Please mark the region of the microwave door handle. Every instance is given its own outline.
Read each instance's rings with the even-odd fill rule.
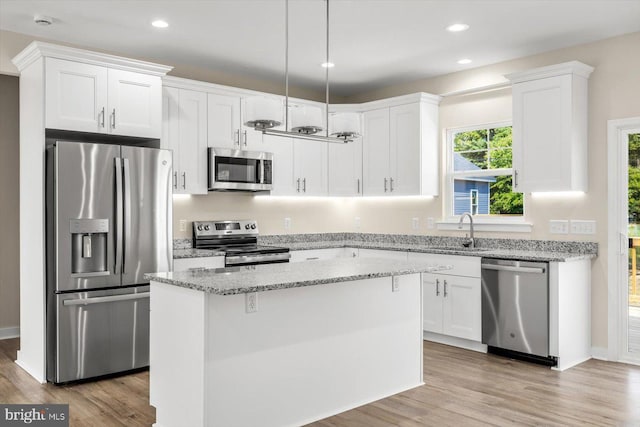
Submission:
[[[265,172],[264,168],[265,168],[264,164],[265,162],[264,160],[260,160],[259,163],[260,164],[259,171],[259,182],[260,184],[264,184],[264,178]]]
[[[123,221],[123,192],[122,159],[117,156],[114,160],[115,182],[115,237],[114,241],[115,251],[114,274],[120,274],[122,257]]]

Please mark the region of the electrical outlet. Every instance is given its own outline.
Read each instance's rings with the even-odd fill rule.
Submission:
[[[392,292],[399,292],[399,277],[395,276],[392,276]]]
[[[187,227],[186,225],[187,221],[185,220],[180,220],[179,223],[179,230],[185,232],[183,231],[187,231]]]
[[[418,217],[414,217],[413,219],[412,217],[412,230],[419,230],[419,219]]]
[[[596,221],[592,220],[570,220],[570,226],[571,234],[596,234]]]
[[[251,293],[246,293],[245,296],[245,303],[246,313],[253,313],[257,312],[258,308],[258,300],[257,293],[253,292]]]
[[[435,219],[432,217],[428,217],[427,220],[427,228],[430,229],[434,229],[435,227]]]
[[[552,234],[568,234],[569,232],[569,221],[567,220],[550,220],[549,223],[549,232]]]
[[[361,228],[361,218],[359,217],[355,217],[354,220],[354,227],[356,230],[360,230]]]
[[[290,230],[291,228],[291,218],[287,217],[285,218],[284,219],[284,229],[286,230]]]

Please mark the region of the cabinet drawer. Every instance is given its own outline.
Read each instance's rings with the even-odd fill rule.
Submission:
[[[424,262],[429,266],[440,266],[447,265],[453,267],[450,269],[439,273],[441,274],[481,278],[481,257],[435,254],[409,252],[408,259],[410,261]]]
[[[184,258],[174,259],[173,271],[185,271],[192,268],[224,268],[225,264],[224,256],[216,256],[214,257],[206,257],[188,258]]]
[[[290,262],[312,261],[315,260],[332,259],[339,258],[343,257],[344,252],[344,248],[328,248],[326,249],[304,250],[295,251],[291,251],[291,255]]]

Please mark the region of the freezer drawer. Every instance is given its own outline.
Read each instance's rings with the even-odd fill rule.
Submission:
[[[147,366],[149,362],[149,286],[142,286],[112,290],[84,292],[52,295],[49,304],[49,309],[54,311],[47,317],[49,322],[47,379],[52,382],[60,383],[126,371]]]

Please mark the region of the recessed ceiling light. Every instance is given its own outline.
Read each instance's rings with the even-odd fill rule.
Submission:
[[[34,18],[34,22],[39,25],[44,26],[48,26],[52,24],[53,22],[53,18],[49,16],[41,15],[35,15]]]
[[[463,23],[459,23],[457,24],[453,24],[447,27],[446,29],[451,32],[461,32],[467,30],[469,27],[469,25]]]
[[[335,67],[335,64],[331,62],[325,62],[320,65],[324,68],[331,68]]]
[[[468,64],[472,62],[472,60],[467,58],[465,58],[457,61],[457,63],[463,65]]]
[[[152,26],[156,27],[157,28],[167,28],[169,25],[166,21],[162,20],[156,20],[152,22]]]

